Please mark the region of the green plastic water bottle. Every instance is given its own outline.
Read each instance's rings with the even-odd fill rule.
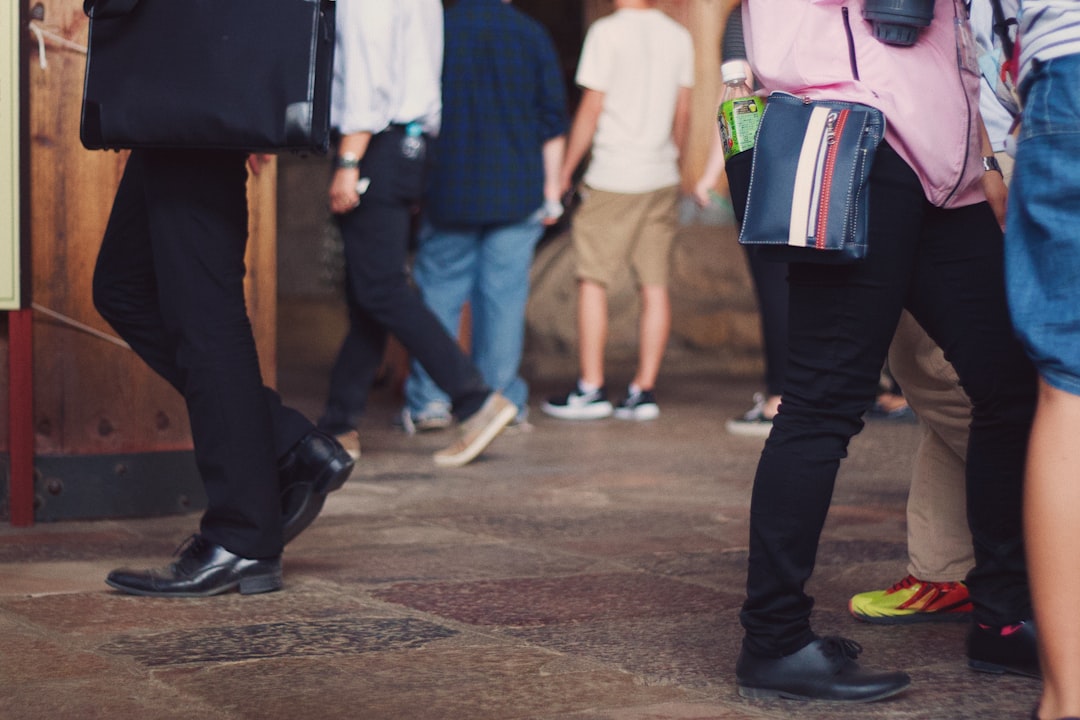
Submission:
[[[750,149],[754,146],[764,106],[764,100],[754,94],[747,78],[744,61],[739,60],[723,63],[721,67],[721,76],[725,86],[718,112],[718,121],[725,159]]]

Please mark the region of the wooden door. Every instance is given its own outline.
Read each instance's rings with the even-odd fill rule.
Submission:
[[[195,507],[201,503],[201,488],[190,456],[191,440],[184,402],[176,391],[147,368],[98,315],[92,304],[91,281],[95,259],[127,153],[86,151],[79,142],[80,109],[88,23],[79,0],[17,0],[25,3],[29,25],[20,36],[29,65],[28,82],[19,101],[29,105],[29,144],[22,157],[29,163],[29,196],[34,357],[33,366],[36,518],[41,519],[151,514]],[[248,255],[247,299],[266,382],[275,382],[276,250],[275,162],[249,182],[250,236]],[[0,443],[6,443],[8,424],[13,418],[0,419]],[[6,375],[0,389],[7,393]]]

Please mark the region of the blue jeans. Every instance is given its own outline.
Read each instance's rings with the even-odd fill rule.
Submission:
[[[529,290],[529,274],[535,247],[544,231],[537,212],[519,223],[446,228],[428,226],[422,231],[413,267],[414,280],[426,303],[448,332],[456,335],[464,303],[469,300],[471,309],[471,357],[487,385],[503,394],[519,408],[519,418],[527,413],[528,385],[519,375],[524,339],[526,306]],[[405,388],[406,408],[415,415],[432,402],[446,402],[447,398],[420,364],[414,361]]]
[[[1016,329],[1042,377],[1055,388],[1080,396],[1080,81],[1080,55],[1072,55],[1036,64],[1024,84],[1025,100],[1014,174],[1009,196],[1006,259],[1007,282],[1010,307]]]

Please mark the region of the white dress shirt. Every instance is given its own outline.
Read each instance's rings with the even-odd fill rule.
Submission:
[[[331,123],[344,135],[362,132],[379,133],[392,124],[422,123],[426,132],[437,135],[441,116],[441,80],[443,48],[443,11],[441,0],[336,0],[336,41],[332,95]]]

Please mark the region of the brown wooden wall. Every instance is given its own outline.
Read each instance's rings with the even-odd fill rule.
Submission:
[[[190,448],[191,443],[185,408],[179,395],[146,367],[132,351],[55,319],[45,311],[57,312],[103,334],[114,335],[92,306],[91,281],[95,259],[126,154],[84,150],[78,133],[85,54],[46,38],[47,67],[41,67],[35,38],[27,31],[20,36],[29,65],[29,82],[20,101],[29,104],[29,139],[30,187],[32,266],[32,299],[42,309],[34,312],[34,410],[36,454],[83,455],[147,452]],[[247,296],[266,381],[275,380],[276,250],[275,163],[250,182],[251,231],[248,255]],[[72,43],[85,46],[88,27],[81,0],[15,0],[44,10],[36,24]],[[0,398],[6,411],[0,414],[0,448],[6,449],[8,420],[6,410],[7,366],[0,364]]]

